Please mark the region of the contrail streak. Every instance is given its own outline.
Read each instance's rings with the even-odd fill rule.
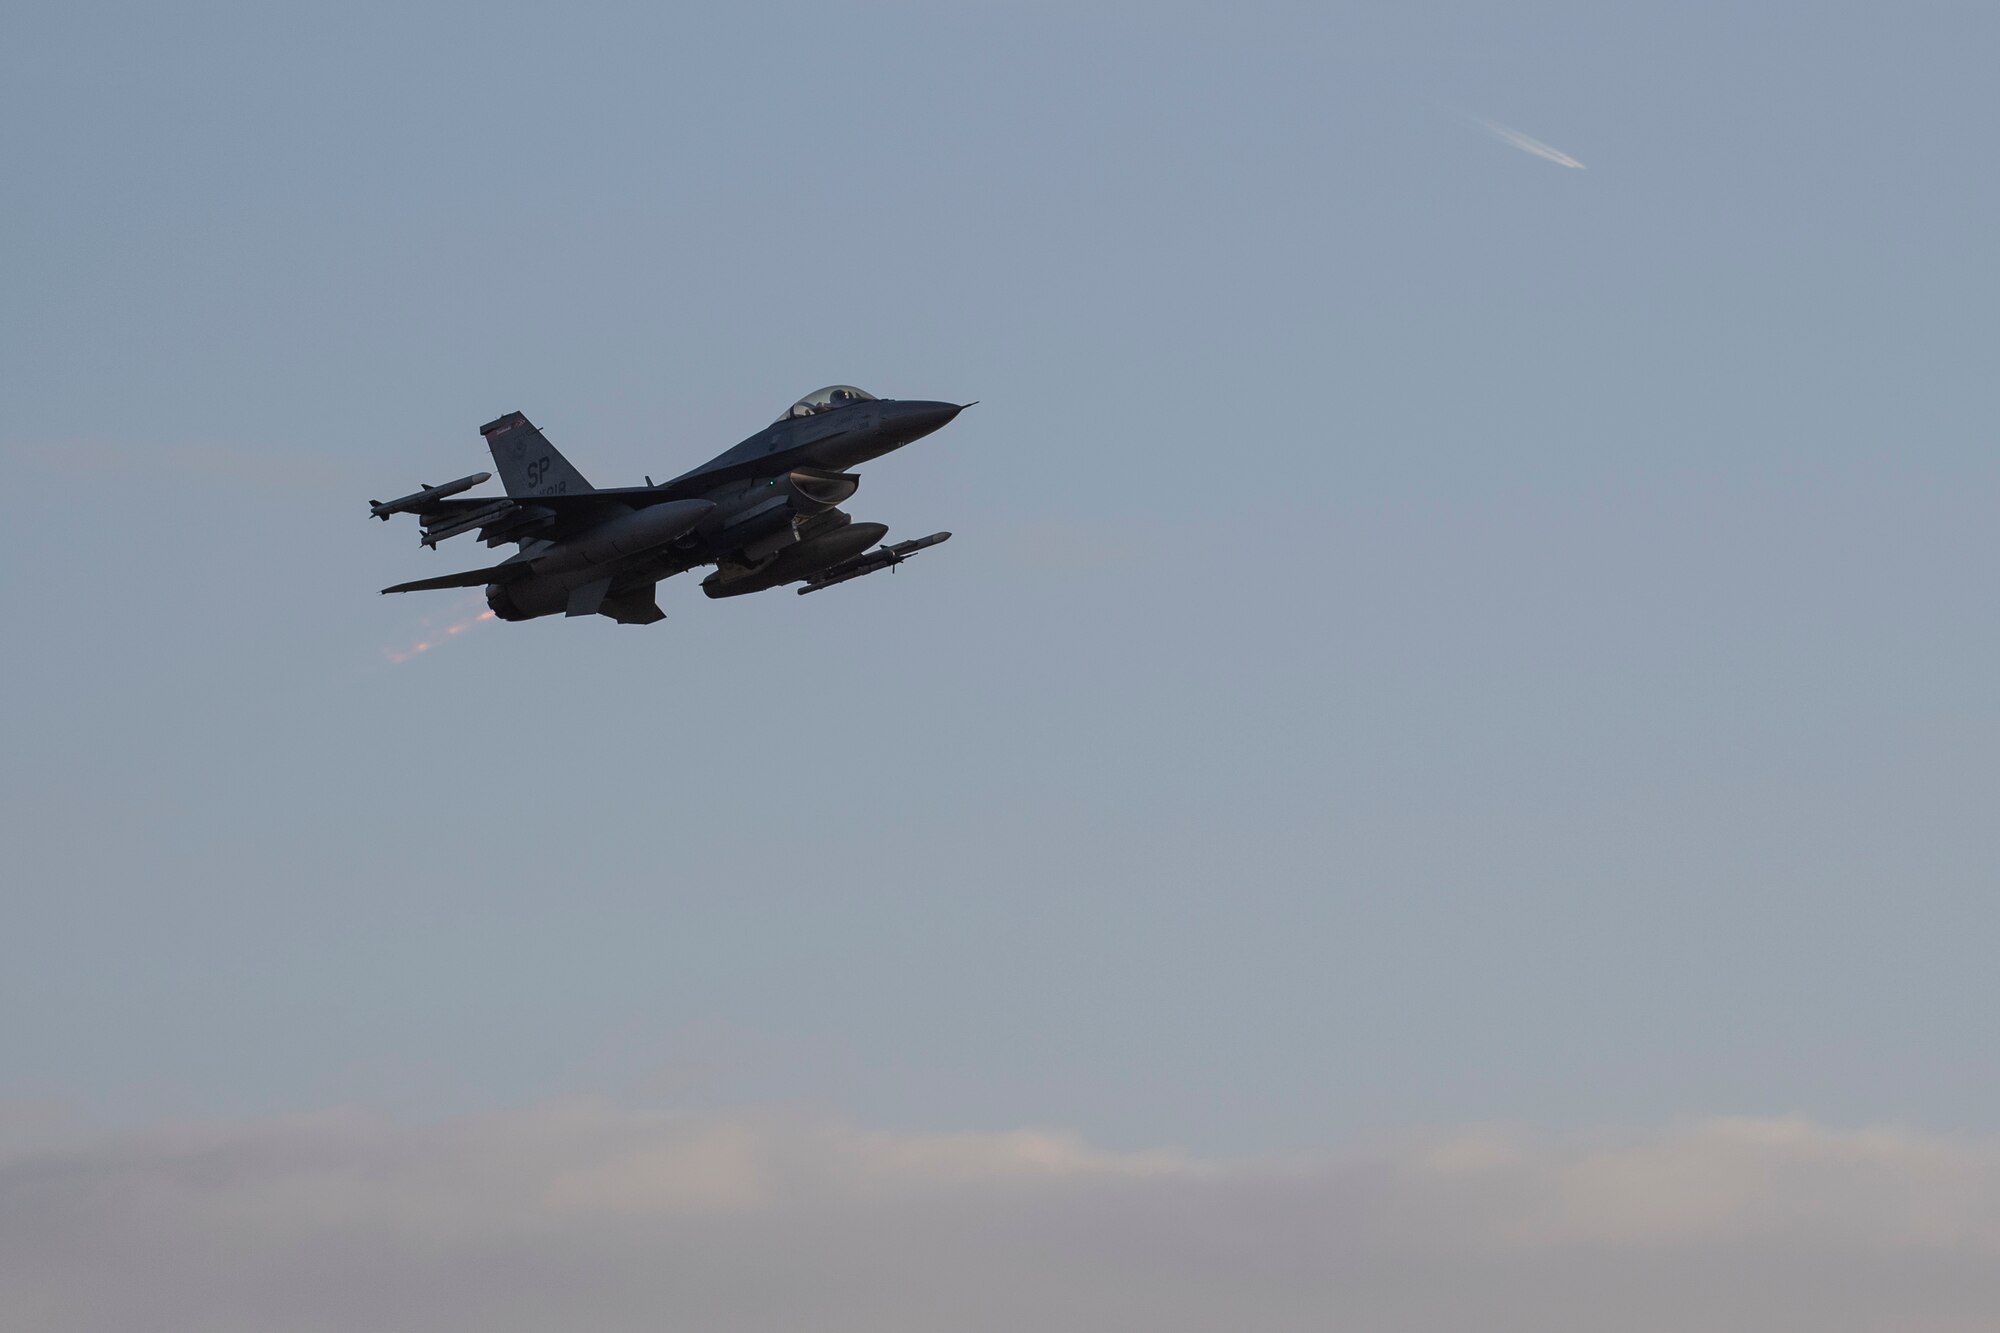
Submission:
[[[1585,164],[1553,147],[1521,132],[1491,121],[1481,120],[1480,125],[1498,139],[1520,150],[1567,168],[1587,171]]]

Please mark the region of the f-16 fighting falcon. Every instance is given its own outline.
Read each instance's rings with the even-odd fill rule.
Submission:
[[[497,565],[398,584],[383,593],[485,586],[488,605],[501,620],[601,614],[623,624],[650,624],[665,617],[656,602],[657,581],[699,566],[716,565],[701,587],[713,599],[799,583],[801,595],[895,566],[919,551],[949,539],[949,531],[881,547],[886,525],[854,522],[838,506],[856,492],[860,478],[849,470],[946,426],[964,407],[947,402],[883,400],[851,386],[835,385],[803,397],[768,427],[694,470],[660,484],[596,490],[523,414],[511,412],[481,428],[506,491],[505,497],[455,498],[492,477],[483,472],[388,502],[371,502],[372,517],[415,513],[427,547],[475,529],[488,547],[517,543],[517,553]]]

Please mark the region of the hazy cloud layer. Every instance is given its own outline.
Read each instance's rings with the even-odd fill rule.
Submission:
[[[73,440],[59,442],[37,441],[0,444],[0,456],[10,467],[20,465],[61,476],[142,484],[168,477],[230,483],[262,489],[307,487],[325,490],[359,484],[353,464],[284,446],[255,448],[213,443],[122,443],[103,440]]]
[[[1551,1139],[1484,1130],[1314,1162],[1205,1163],[1174,1154],[1106,1154],[1061,1133],[899,1135],[768,1113],[666,1114],[582,1102],[418,1127],[352,1112],[101,1136],[20,1115],[0,1122],[0,1326],[50,1333],[146,1328],[150,1333],[324,1330],[791,1330],[1082,1329],[1657,1330],[1987,1330],[2000,1308],[2000,1144],[1889,1131],[1837,1132],[1794,1120],[1718,1120],[1645,1133]]]

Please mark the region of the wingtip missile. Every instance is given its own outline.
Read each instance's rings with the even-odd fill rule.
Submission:
[[[371,501],[371,517],[386,521],[394,514],[416,510],[426,505],[470,489],[491,479],[492,473],[481,472],[435,487],[426,487],[414,493],[389,502]]]

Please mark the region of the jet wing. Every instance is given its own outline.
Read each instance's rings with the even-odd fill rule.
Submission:
[[[636,486],[595,490],[588,492],[514,498],[507,497],[457,498],[437,501],[423,509],[423,513],[448,512],[454,509],[468,509],[503,501],[526,507],[543,507],[560,512],[570,512],[609,502],[629,507],[642,507],[671,499],[663,487]]]
[[[633,487],[565,494],[516,498],[502,497],[435,499],[404,512],[416,512],[422,529],[422,545],[435,547],[444,540],[478,528],[481,540],[490,547],[535,536],[558,541],[582,525],[591,516],[606,508],[638,509],[676,499],[662,488]]]
[[[399,584],[380,590],[384,594],[459,588],[482,587],[491,583],[502,582],[529,572],[531,567],[529,562],[517,560],[479,569],[458,572]]]

